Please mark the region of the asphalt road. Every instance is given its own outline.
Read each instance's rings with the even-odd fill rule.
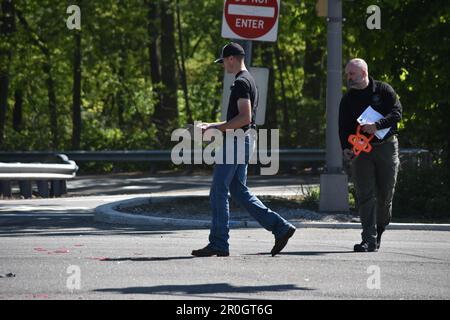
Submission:
[[[155,178],[119,178],[100,181],[94,177],[74,180],[68,186],[71,197],[58,199],[0,200],[0,300],[11,299],[277,299],[450,299],[450,231],[424,231],[388,230],[384,236],[381,251],[374,253],[353,253],[353,245],[360,240],[360,230],[300,228],[280,256],[271,257],[269,253],[273,245],[273,235],[262,229],[232,229],[231,234],[231,257],[194,258],[190,254],[191,250],[203,247],[207,243],[208,231],[204,229],[192,229],[119,226],[97,223],[93,219],[94,209],[101,204],[129,198],[150,191],[141,189],[146,186],[154,189],[153,194],[207,194],[209,177],[167,179],[165,184]],[[250,181],[255,192],[289,194],[302,192],[301,182],[294,178],[283,178],[267,181],[263,179]],[[16,276],[7,277],[10,272]]]
[[[0,278],[0,299],[278,299],[450,299],[450,233],[445,231],[418,231],[396,230],[387,231],[382,244],[382,250],[376,253],[352,253],[352,246],[359,238],[359,230],[299,229],[280,256],[271,257],[269,252],[273,244],[273,235],[262,229],[236,229],[231,231],[231,257],[192,258],[190,251],[206,245],[208,230],[181,230],[142,228],[115,226],[94,223],[90,211],[66,216],[60,213],[11,216],[0,215],[0,275],[12,273],[16,276]]]

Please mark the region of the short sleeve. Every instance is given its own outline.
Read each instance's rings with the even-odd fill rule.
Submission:
[[[239,79],[234,82],[233,90],[235,94],[235,95],[238,99],[242,98],[243,99],[250,99],[250,88],[248,84],[243,80],[239,80]]]

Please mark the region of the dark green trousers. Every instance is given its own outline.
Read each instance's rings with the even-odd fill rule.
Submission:
[[[384,229],[390,223],[392,215],[392,203],[399,165],[398,146],[398,140],[396,136],[392,136],[385,141],[379,144],[372,144],[373,150],[369,153],[361,152],[352,162],[352,174],[356,192],[356,202],[362,225],[362,240],[371,243],[376,243],[377,232],[377,228]]]

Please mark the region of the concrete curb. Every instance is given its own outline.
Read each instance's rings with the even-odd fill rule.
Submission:
[[[116,207],[120,205],[127,205],[129,204],[138,205],[149,201],[149,197],[143,198],[136,198],[119,201],[102,205],[96,208],[94,216],[95,221],[116,224],[139,225],[164,226],[192,227],[210,228],[210,220],[182,219],[149,216],[143,216],[126,213],[115,210]],[[230,223],[230,228],[251,227],[257,227],[260,225],[253,221],[236,221],[232,220]],[[153,199],[159,201],[170,200],[176,196],[164,196]]]
[[[183,219],[149,216],[143,216],[125,213],[114,210],[120,205],[127,205],[129,204],[138,205],[149,201],[149,197],[141,197],[113,202],[99,206],[95,209],[94,220],[100,222],[114,224],[134,225],[145,226],[163,226],[203,228],[210,228],[210,220]],[[450,224],[433,224],[411,223],[391,223],[388,228],[391,230],[411,230],[434,231],[450,231]],[[361,223],[343,223],[339,222],[335,223],[323,222],[294,222],[293,224],[299,228],[320,228],[343,229],[361,229]],[[246,220],[239,221],[235,220],[230,220],[230,228],[262,228],[256,221]],[[172,199],[177,196],[164,196],[152,199],[155,201],[164,201]]]

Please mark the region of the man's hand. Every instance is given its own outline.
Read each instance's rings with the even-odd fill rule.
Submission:
[[[375,123],[368,123],[370,124],[366,124],[361,127],[361,128],[364,133],[373,134],[374,134],[377,130]]]
[[[210,128],[211,126],[211,124],[209,123],[204,122],[197,125],[197,127],[203,130],[201,131],[203,132]]]
[[[351,149],[344,149],[343,151],[343,155],[345,160],[350,161],[354,159],[355,157],[355,155]]]

